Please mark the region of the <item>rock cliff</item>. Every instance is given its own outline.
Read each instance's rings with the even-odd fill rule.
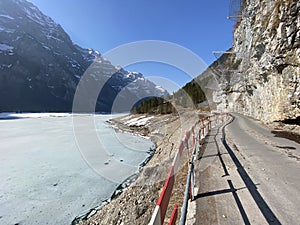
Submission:
[[[222,103],[218,104],[218,109],[238,112],[256,118],[265,122],[280,121],[299,124],[300,112],[300,2],[296,0],[279,0],[275,1],[267,0],[246,0],[241,7],[240,15],[237,15],[234,36],[233,46],[227,54],[226,61],[219,63],[218,68],[222,76],[220,87],[222,88],[214,94],[222,98]]]

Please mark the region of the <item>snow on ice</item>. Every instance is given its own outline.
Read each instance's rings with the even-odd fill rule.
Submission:
[[[3,17],[8,19],[13,20],[14,18],[8,15],[2,15],[4,14],[0,15],[0,17]]]
[[[0,44],[0,51],[11,51],[15,48],[6,44]]]

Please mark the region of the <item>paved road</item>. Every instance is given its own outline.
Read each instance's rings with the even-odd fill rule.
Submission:
[[[293,141],[283,138],[276,137],[268,128],[260,124],[259,122],[237,114],[233,114],[229,123],[225,126],[213,129],[207,141],[207,145],[203,154],[196,164],[196,177],[200,177],[197,184],[199,190],[196,199],[196,205],[197,211],[196,220],[196,224],[299,224],[300,200],[300,181],[299,177],[300,169],[300,145]]]

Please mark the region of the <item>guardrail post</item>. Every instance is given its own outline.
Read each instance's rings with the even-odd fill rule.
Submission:
[[[191,130],[192,132],[192,148],[193,150],[195,146],[195,142],[194,129],[194,125]]]
[[[177,203],[174,207],[174,209],[173,209],[171,217],[169,222],[168,225],[175,225],[176,223],[177,218],[178,214],[178,205]]]
[[[192,166],[191,177],[190,192],[190,199],[193,200],[194,200],[195,193],[194,192],[195,179],[194,168],[194,164],[190,165]]]
[[[200,127],[198,134],[198,141],[199,145],[203,144],[202,143],[201,139],[202,141],[201,134],[201,129]],[[199,147],[200,147],[201,146],[199,146]]]
[[[217,114],[213,116],[209,116],[205,119],[201,119],[197,120],[193,127],[185,133],[185,137],[181,140],[178,147],[178,151],[174,159],[168,175],[156,206],[151,218],[149,225],[161,225],[163,224],[175,181],[175,175],[179,166],[184,149],[187,149],[189,155],[188,142],[190,137],[192,137],[191,144],[192,150],[192,154],[189,161],[189,169],[186,184],[184,200],[183,205],[181,209],[181,215],[179,224],[182,225],[186,224],[186,219],[188,203],[188,199],[194,200],[195,193],[194,192],[195,179],[194,168],[194,161],[198,149],[203,142],[202,141],[211,129],[212,127],[212,117],[214,118],[214,125],[216,126],[220,121],[220,116],[222,116],[222,124],[224,121],[224,116],[228,117],[228,113],[221,114]],[[175,225],[178,213],[178,205],[175,205],[169,225]],[[195,136],[195,134],[195,127],[197,132]],[[205,125],[205,120],[208,122]]]
[[[189,196],[190,189],[191,177],[191,171],[193,167],[193,162],[190,162],[189,172],[188,173],[186,185],[184,200],[183,205],[181,209],[181,215],[179,224],[181,225],[185,225],[186,219],[187,211]]]
[[[195,183],[195,177],[194,168],[194,164],[193,164],[191,170],[192,168],[191,175],[191,182],[190,186],[191,184],[190,193],[190,199],[193,200],[194,200],[195,193],[194,189]],[[196,155],[198,147],[198,143],[196,138],[193,135],[194,144],[195,142],[193,149],[191,161],[193,163],[194,159],[194,158]]]
[[[204,120],[202,118],[202,136],[204,139]]]

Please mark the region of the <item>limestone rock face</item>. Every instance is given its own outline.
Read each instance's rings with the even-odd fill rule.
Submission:
[[[247,0],[242,7],[242,17],[237,21],[236,28],[234,32],[234,41],[232,49],[232,53],[225,64],[227,69],[222,71],[223,75],[222,87],[225,87],[220,91],[215,93],[216,96],[222,93],[226,93],[224,101],[218,105],[218,110],[225,110],[237,112],[254,117],[265,122],[292,120],[299,120],[300,114],[300,1],[294,0],[279,0],[275,1],[265,0]]]

